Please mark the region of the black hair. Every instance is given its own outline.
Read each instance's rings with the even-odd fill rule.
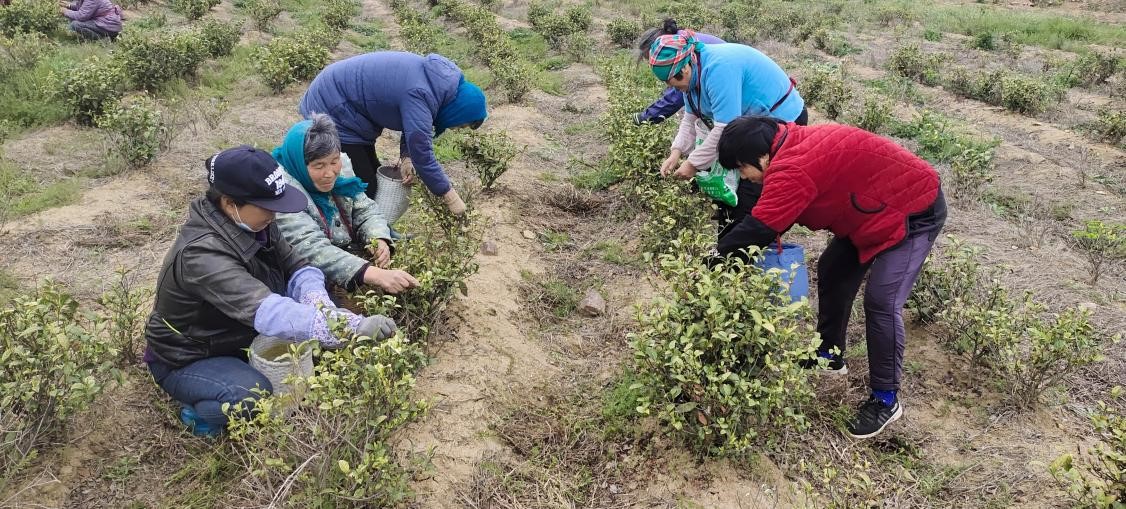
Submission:
[[[246,204],[248,202],[227,195],[220,191],[213,185],[209,185],[205,195],[207,200],[217,207],[221,207],[221,198],[226,197],[235,205],[240,207]],[[209,177],[210,177],[211,163],[215,156],[210,156],[204,162],[205,172],[208,172]],[[210,182],[210,178],[207,180]]]
[[[641,37],[638,44],[638,59],[648,61],[652,44],[662,35],[674,35],[678,33],[679,29],[675,20],[671,18],[665,18],[660,27],[647,30]]]
[[[737,168],[742,164],[749,164],[761,170],[760,160],[762,156],[770,154],[774,148],[772,145],[779,129],[779,121],[775,118],[764,116],[746,115],[735,119],[724,128],[718,146],[718,154],[719,162],[723,167],[731,169]]]

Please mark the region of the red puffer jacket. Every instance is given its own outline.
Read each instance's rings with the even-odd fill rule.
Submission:
[[[890,140],[854,127],[836,124],[801,126],[791,123],[780,128],[774,142],[774,152],[765,171],[761,197],[751,212],[754,217],[775,231],[783,232],[796,223],[815,230],[827,229],[837,236],[849,238],[857,248],[861,262],[865,264],[878,254],[900,242],[905,237],[908,216],[925,211],[936,199],[940,184],[938,174],[927,162]]]

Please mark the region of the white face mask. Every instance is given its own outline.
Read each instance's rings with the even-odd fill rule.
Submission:
[[[240,215],[238,211],[238,207],[236,205],[235,210],[237,220],[235,223],[239,228],[249,233],[257,233],[263,230],[268,224],[257,230],[252,228],[242,220]]]

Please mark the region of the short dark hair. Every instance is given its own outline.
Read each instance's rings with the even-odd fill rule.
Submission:
[[[665,18],[660,27],[650,29],[645,32],[639,40],[638,49],[639,51],[638,56],[639,60],[648,61],[652,45],[661,35],[674,35],[680,32],[675,19],[669,18]]]
[[[774,139],[779,129],[779,120],[771,117],[748,115],[737,118],[725,126],[718,145],[718,155],[720,164],[726,168],[733,169],[737,168],[742,164],[748,164],[762,170],[759,162],[762,156],[770,154],[773,148]]]
[[[240,207],[246,204],[247,202],[230,196],[223,193],[211,185],[207,190],[205,195],[207,200],[217,207],[221,207],[221,201],[223,197],[227,198],[236,206]]]

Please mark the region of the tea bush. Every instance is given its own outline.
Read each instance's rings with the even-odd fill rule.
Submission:
[[[604,163],[614,176],[613,183],[624,178],[629,183],[626,193],[631,203],[645,203],[636,197],[635,190],[650,189],[660,181],[657,171],[668,152],[668,146],[676,127],[674,122],[634,125],[633,115],[649,104],[650,99],[660,92],[662,84],[653,78],[647,71],[638,69],[628,59],[620,58],[606,61],[599,67],[600,75],[608,90],[608,107],[601,119],[609,146],[609,152]]]
[[[947,307],[939,315],[945,332],[942,336],[946,347],[955,353],[969,357],[971,373],[975,373],[988,356],[998,354],[999,350],[1014,345],[1020,345],[1023,332],[1036,323],[1036,315],[1042,310],[1033,303],[1030,294],[1026,293],[1020,301],[1012,300],[997,280],[992,279],[980,287],[969,290],[966,295],[946,303]]]
[[[331,56],[329,50],[325,45],[328,41],[317,42],[315,36],[306,34],[289,37],[277,37],[256,51],[256,68],[263,82],[275,93],[281,92],[288,85],[313,78],[330,60]]]
[[[448,16],[467,29],[476,42],[473,48],[475,55],[487,65],[506,92],[509,101],[520,101],[530,88],[533,74],[531,66],[520,55],[511,39],[498,23],[495,14],[483,7],[472,5],[462,0],[440,0],[439,4]]]
[[[208,49],[201,42],[197,33],[193,31],[165,32],[135,32],[126,30],[119,39],[113,56],[121,66],[131,84],[136,88],[154,92],[168,82],[176,78],[193,76],[206,57]]]
[[[57,2],[50,0],[12,0],[10,4],[5,7],[0,8],[0,33],[10,36],[20,33],[29,33],[33,32],[50,33],[56,30],[64,18],[60,14]]]
[[[644,253],[654,256],[682,250],[699,258],[703,258],[715,243],[698,241],[699,238],[708,238],[715,233],[710,219],[715,206],[701,193],[693,191],[689,184],[678,182],[670,182],[666,180],[651,186],[637,185],[632,192],[641,199],[650,212],[640,229],[641,248]]]
[[[138,288],[136,275],[124,268],[120,268],[116,271],[117,281],[95,301],[99,307],[99,314],[103,319],[103,331],[107,340],[120,354],[120,365],[125,366],[136,365],[141,359],[139,355],[141,346],[144,345],[144,332],[148,311],[144,306],[153,292],[146,288]]]
[[[986,184],[992,182],[994,165],[994,152],[992,148],[978,147],[966,147],[962,152],[954,156],[950,163],[951,170],[950,175],[951,190],[953,195],[958,198],[979,198],[984,192]]]
[[[196,20],[202,17],[215,6],[219,5],[220,0],[171,0],[172,9],[182,14],[190,20]]]
[[[732,259],[710,270],[699,257],[677,253],[659,257],[660,273],[668,284],[667,293],[639,311],[637,332],[629,334],[639,381],[630,388],[640,392],[636,410],[643,415],[656,415],[663,424],[699,452],[716,455],[737,455],[747,453],[756,445],[773,443],[791,430],[801,430],[808,426],[802,407],[812,400],[812,387],[798,362],[811,356],[820,340],[812,325],[812,314],[806,302],[791,303],[777,275]]]
[[[1087,257],[1091,278],[1090,282],[1092,286],[1096,285],[1106,266],[1122,263],[1126,258],[1126,225],[1093,220],[1087,220],[1083,229],[1071,232],[1075,246]]]
[[[621,17],[617,17],[609,21],[607,28],[607,32],[611,41],[620,47],[625,48],[630,47],[635,40],[640,36],[641,29],[637,22]]]
[[[154,160],[164,147],[164,142],[168,137],[170,127],[166,124],[163,112],[158,109],[156,103],[149,97],[142,95],[125,98],[111,107],[97,120],[98,126],[106,131],[107,145],[113,154],[120,157],[126,169],[137,169],[145,166]]]
[[[257,29],[263,31],[269,29],[270,25],[282,12],[282,8],[279,0],[244,0],[243,5],[247,14],[253,21]]]
[[[842,57],[854,52],[855,48],[850,45],[845,39],[838,34],[826,28],[821,28],[813,33],[812,38],[814,47],[830,55],[838,57]]]
[[[848,122],[862,129],[875,133],[883,133],[892,124],[895,119],[892,113],[893,103],[878,93],[871,93],[866,95],[858,111],[854,111],[850,114]]]
[[[1108,143],[1122,146],[1126,136],[1126,112],[1109,109],[1103,109],[1098,112],[1096,120],[1088,128],[1100,139]]]
[[[1031,77],[1015,75],[1004,76],[1001,82],[1001,105],[1008,109],[1022,114],[1035,115],[1042,112],[1051,104],[1060,99],[1062,93],[1057,94],[1051,85],[1040,79]]]
[[[400,334],[382,341],[361,337],[352,338],[344,348],[320,352],[312,377],[303,380],[292,376],[293,395],[264,397],[256,402],[256,413],[248,416],[240,404],[229,407],[229,448],[244,474],[231,495],[251,505],[262,506],[276,504],[297,507],[339,507],[347,501],[347,507],[397,507],[409,496],[410,474],[398,463],[389,441],[393,433],[424,415],[430,405],[412,395],[416,381],[412,374],[426,362],[425,353]],[[288,417],[283,409],[293,409]]]
[[[359,3],[355,0],[328,0],[323,3],[321,17],[325,25],[331,28],[341,30],[347,29],[350,25],[352,18],[358,14],[360,7]]]
[[[96,121],[110,105],[114,104],[123,96],[127,80],[124,71],[117,60],[106,60],[94,55],[66,74],[61,79],[59,98],[66,103],[69,112],[81,125],[94,125]]]
[[[938,84],[944,62],[949,59],[947,55],[938,53],[934,54],[925,54],[916,44],[907,44],[897,48],[889,58],[887,65],[892,72],[907,78],[932,86]]]
[[[407,271],[419,280],[420,286],[408,292],[393,296],[384,296],[372,291],[356,297],[366,314],[381,314],[394,317],[398,325],[415,340],[424,341],[433,331],[433,327],[440,323],[441,314],[456,292],[467,294],[466,279],[479,269],[475,258],[484,235],[484,225],[479,214],[472,209],[472,201],[467,194],[462,194],[470,208],[464,217],[453,216],[439,200],[428,193],[422,193],[413,200],[409,214],[402,220],[404,229],[412,232],[415,236],[410,242],[399,243],[393,262],[394,267]]]
[[[213,19],[208,19],[198,24],[198,39],[206,54],[212,58],[216,58],[230,55],[240,39],[242,22],[226,22]]]
[[[1083,469],[1079,468],[1071,454],[1062,455],[1049,466],[1049,471],[1064,487],[1068,494],[1076,503],[1077,507],[1103,509],[1117,509],[1126,498],[1126,416],[1122,413],[1120,400],[1117,406],[1100,401],[1098,411],[1094,412],[1090,417],[1100,442],[1088,451],[1089,455],[1083,463]],[[1112,398],[1121,399],[1121,387],[1116,386],[1111,392]]]
[[[471,131],[457,140],[457,146],[463,155],[466,165],[477,174],[484,190],[491,190],[497,179],[507,171],[510,162],[518,154],[520,150],[505,131],[487,133],[476,131]]]
[[[999,341],[995,346],[995,355],[991,362],[1003,392],[1007,393],[1010,402],[1020,408],[1030,408],[1036,406],[1047,391],[1062,384],[1063,380],[1086,366],[1103,360],[1102,346],[1106,339],[1089,323],[1089,311],[1069,307],[1047,321],[1039,318],[1026,318],[1027,326],[1002,336],[1010,341]],[[1022,325],[1019,317],[1015,322]],[[993,316],[1000,316],[995,310]]]
[[[986,281],[992,279],[992,274],[984,273],[978,260],[982,254],[980,248],[969,246],[951,236],[946,236],[951,244],[940,250],[934,250],[925,263],[906,302],[905,308],[913,312],[915,321],[921,324],[930,324],[936,322],[942,313],[954,302],[972,300],[970,296],[981,289]]]
[[[442,28],[432,22],[426,14],[417,10],[410,4],[400,1],[392,1],[392,8],[399,24],[402,37],[407,50],[422,55],[434,52],[438,47],[438,41],[443,32]]]
[[[809,104],[823,111],[828,118],[835,120],[842,114],[852,98],[853,93],[849,85],[849,79],[846,75],[843,67],[821,64],[814,64],[810,72],[804,77],[803,96]]]
[[[1111,54],[1107,54],[1096,51],[1089,51],[1074,61],[1062,67],[1059,73],[1061,82],[1068,87],[1081,86],[1088,87],[1104,83],[1120,69],[1126,68],[1123,58]]]
[[[31,69],[41,60],[56,50],[58,45],[42,33],[34,32],[30,33],[19,33],[9,37],[0,35],[0,53],[6,61],[18,68]],[[0,64],[0,69],[4,68]]]
[[[569,46],[568,42],[574,34],[588,31],[593,21],[591,9],[584,5],[574,5],[568,8],[562,13],[557,13],[545,5],[534,1],[529,7],[528,19],[534,31],[542,35],[552,48],[563,49]]]
[[[892,134],[900,137],[914,139],[918,144],[917,152],[919,156],[935,162],[951,162],[969,151],[981,154],[991,160],[996,146],[1000,144],[1000,139],[986,140],[976,139],[956,131],[949,119],[931,111],[925,110],[910,122],[895,124]]]
[[[58,441],[67,430],[69,419],[88,407],[105,388],[107,379],[113,372],[112,360],[116,352],[110,343],[100,334],[96,319],[79,314],[78,302],[56,285],[49,283],[29,295],[16,297],[0,311],[0,431],[0,490],[4,489],[38,454],[40,449]]]

